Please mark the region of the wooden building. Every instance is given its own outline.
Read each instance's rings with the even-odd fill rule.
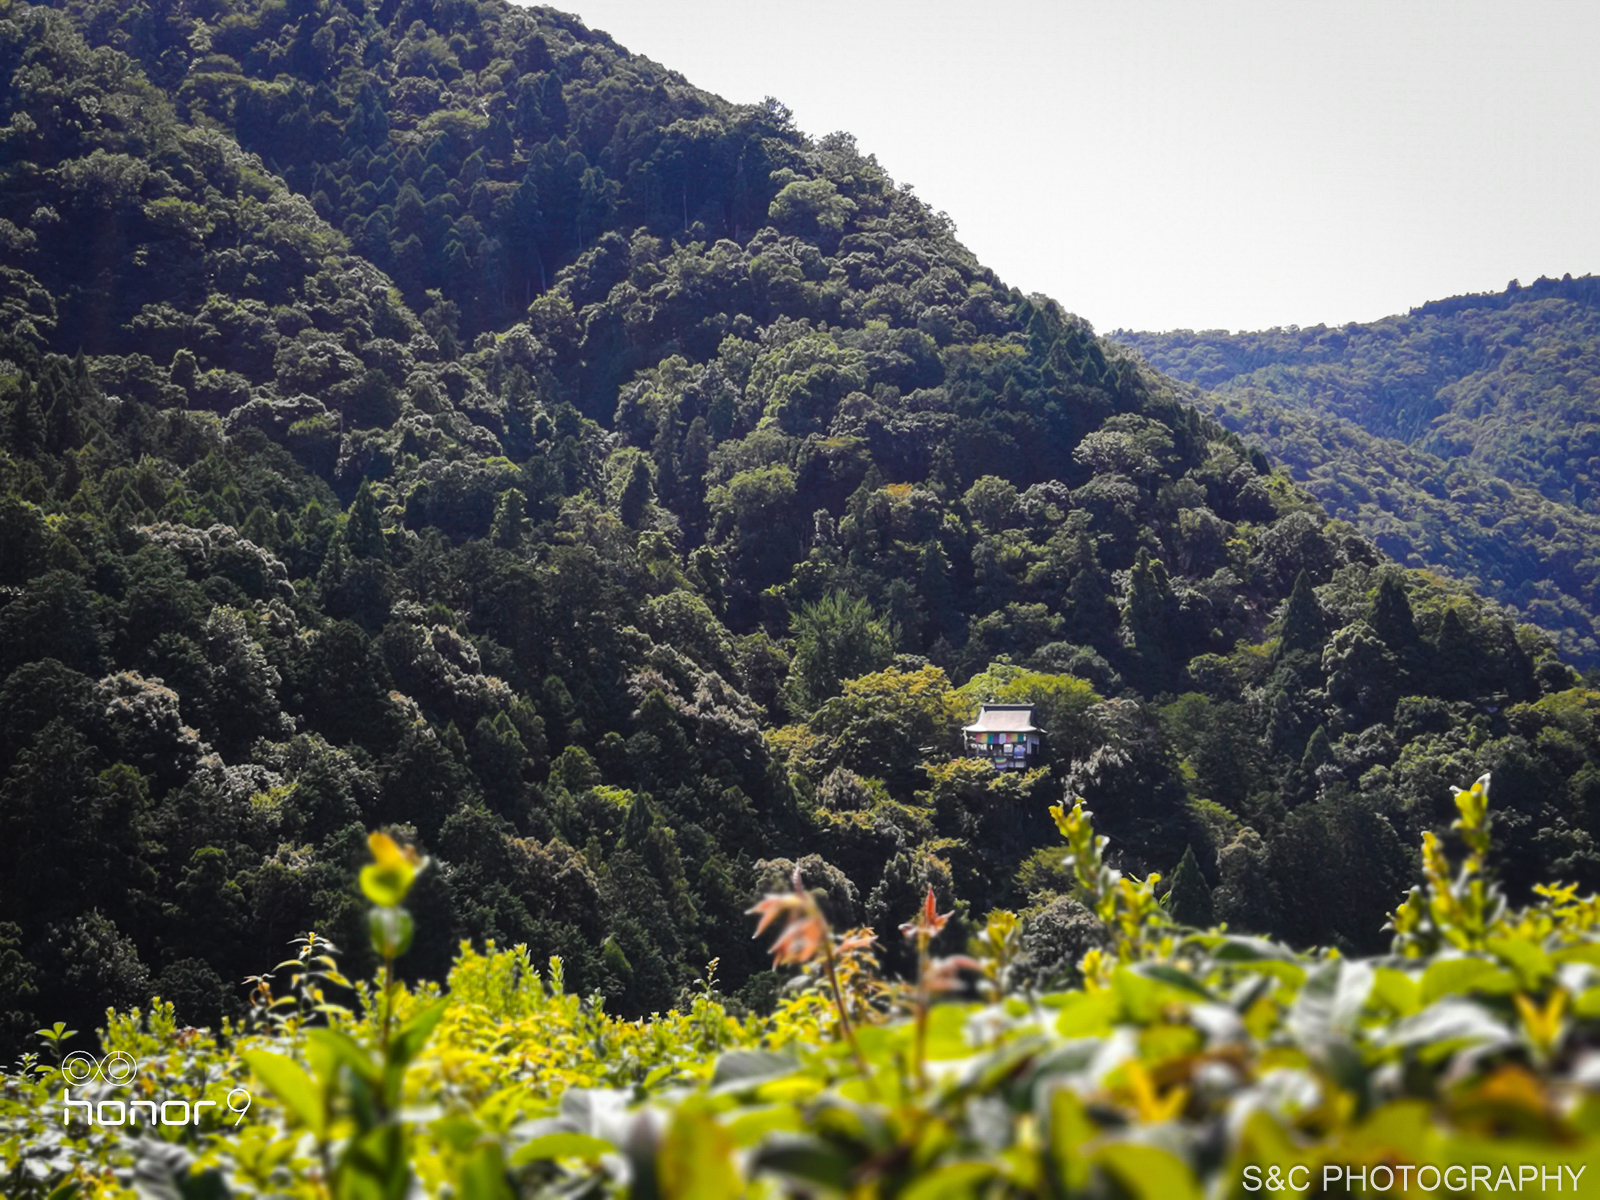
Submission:
[[[1034,724],[1034,706],[1029,704],[1006,704],[984,703],[974,724],[963,727],[968,755],[989,760],[998,771],[1023,770],[1037,765],[1040,745],[1040,731]]]

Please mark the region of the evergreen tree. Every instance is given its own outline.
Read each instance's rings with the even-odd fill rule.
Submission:
[[[1406,589],[1398,574],[1392,571],[1384,574],[1366,618],[1367,623],[1384,643],[1399,656],[1413,655],[1419,646],[1419,638]]]
[[[1214,919],[1212,893],[1205,879],[1191,844],[1186,849],[1173,873],[1170,888],[1164,901],[1170,917],[1179,924],[1202,929],[1211,927]]]
[[[816,603],[805,606],[794,621],[796,647],[788,686],[791,699],[799,709],[809,711],[840,692],[844,681],[882,668],[891,661],[897,637],[887,621],[876,618],[868,601],[836,590]]]
[[[1159,559],[1152,559],[1147,550],[1140,548],[1130,575],[1127,598],[1123,613],[1123,626],[1141,675],[1152,688],[1159,688],[1173,677],[1182,664],[1175,656],[1172,627],[1174,598],[1167,570]]]
[[[526,498],[519,489],[511,488],[501,493],[497,501],[491,528],[490,539],[496,547],[507,550],[515,550],[521,547],[529,523],[526,517]]]
[[[1326,622],[1307,573],[1303,568],[1297,576],[1283,615],[1277,651],[1278,658],[1297,652],[1310,652],[1319,654],[1327,636]]]
[[[646,461],[642,456],[637,456],[633,460],[618,502],[618,513],[624,524],[635,529],[640,527],[647,507],[652,499],[652,486],[650,474]]]
[[[344,542],[351,555],[357,558],[387,559],[387,550],[380,514],[369,481],[363,480],[351,505],[344,531]]]
[[[1444,698],[1454,700],[1464,699],[1471,695],[1481,668],[1481,656],[1473,638],[1457,610],[1453,607],[1446,611],[1435,643],[1429,673],[1430,684]]]
[[[1066,635],[1071,641],[1109,651],[1117,628],[1118,612],[1112,595],[1110,578],[1101,566],[1092,541],[1087,533],[1079,533],[1070,560],[1072,574],[1066,589],[1063,607],[1066,623]]]

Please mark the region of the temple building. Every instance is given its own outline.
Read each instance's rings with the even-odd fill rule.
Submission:
[[[1037,765],[1040,743],[1040,731],[1034,724],[1034,706],[1027,704],[1007,704],[985,703],[974,723],[964,727],[968,756],[989,759],[997,770],[1023,770]]]

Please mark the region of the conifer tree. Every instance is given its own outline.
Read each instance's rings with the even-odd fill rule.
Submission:
[[[1442,696],[1449,699],[1462,699],[1470,695],[1479,670],[1478,654],[1473,638],[1456,610],[1452,608],[1445,613],[1435,645],[1429,677],[1434,689]]]
[[[1079,533],[1071,555],[1072,577],[1066,589],[1064,612],[1067,622],[1067,634],[1071,641],[1106,649],[1115,633],[1118,619],[1116,606],[1110,594],[1110,579],[1100,564],[1092,541],[1086,533]]]
[[[1188,845],[1173,874],[1171,886],[1166,898],[1166,906],[1172,919],[1179,924],[1203,929],[1210,926],[1214,919],[1212,894],[1202,872],[1192,846]]]
[[[1411,607],[1404,586],[1397,575],[1391,571],[1383,577],[1366,620],[1382,641],[1395,653],[1402,655],[1416,651],[1419,641]]]
[[[519,489],[511,488],[501,493],[496,506],[491,528],[491,539],[494,545],[502,549],[515,550],[519,548],[526,533],[528,522],[526,518],[526,498]]]
[[[633,459],[630,472],[619,499],[619,515],[624,524],[631,528],[639,527],[652,496],[652,489],[649,471],[642,456]]]
[[[1326,622],[1306,571],[1302,569],[1297,576],[1284,612],[1277,653],[1279,659],[1293,652],[1320,652],[1327,635]]]
[[[387,554],[380,514],[369,481],[363,480],[351,505],[344,533],[344,542],[353,556],[359,558],[385,559]]]

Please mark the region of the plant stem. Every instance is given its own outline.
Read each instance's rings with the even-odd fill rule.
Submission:
[[[392,1013],[393,981],[393,957],[385,955],[384,964],[384,1010],[380,1044],[383,1051],[387,1054]]]
[[[918,938],[918,980],[915,1007],[914,1075],[919,1091],[926,1091],[927,1085],[925,1064],[926,1054],[926,1038],[929,1009],[928,975],[929,967],[928,945],[929,939],[925,934]]]
[[[822,939],[825,967],[834,1003],[840,1020],[841,1030],[850,1047],[858,1070],[870,1088],[875,1089],[864,1055],[857,1039],[853,1024],[848,1015],[837,976],[834,954],[830,936]]]

